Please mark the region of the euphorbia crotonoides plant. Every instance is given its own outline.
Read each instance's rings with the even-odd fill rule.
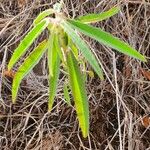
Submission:
[[[38,36],[46,29],[49,31],[49,37],[41,42],[37,46],[29,55],[24,61],[18,69],[14,77],[12,87],[12,100],[15,104],[19,86],[22,80],[33,68],[40,60],[45,52],[47,55],[47,61],[49,69],[49,97],[48,106],[49,112],[52,108],[53,104],[56,93],[57,83],[59,76],[61,63],[66,72],[69,79],[69,84],[64,86],[64,96],[68,104],[70,104],[69,99],[69,95],[68,88],[70,88],[74,99],[75,107],[83,137],[87,137],[89,130],[89,110],[87,94],[85,87],[85,77],[87,70],[81,71],[79,62],[83,67],[85,63],[89,63],[97,75],[103,80],[103,73],[97,60],[89,48],[86,42],[80,36],[79,32],[83,33],[84,35],[88,36],[97,41],[118,51],[142,61],[146,61],[145,57],[138,52],[126,43],[106,32],[99,28],[94,27],[88,24],[101,21],[118,13],[119,9],[117,6],[107,11],[100,14],[89,14],[85,16],[81,16],[75,19],[70,19],[65,17],[61,10],[61,4],[58,3],[54,5],[53,9],[49,9],[44,11],[40,13],[34,21],[33,26],[31,30],[24,38],[19,45],[15,50],[12,56],[8,65],[8,70],[11,70],[15,64],[25,53]],[[79,50],[83,57],[79,57]]]

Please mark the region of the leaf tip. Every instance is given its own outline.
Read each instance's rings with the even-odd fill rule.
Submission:
[[[113,7],[117,10],[115,11],[120,11],[121,6],[120,8],[120,6],[115,6],[117,7]]]
[[[12,103],[15,104],[16,104],[16,98],[12,98]]]
[[[97,73],[100,79],[103,81],[104,79],[103,71],[101,69],[100,72]]]
[[[48,112],[51,112],[52,108],[52,105],[49,101],[48,106]]]
[[[141,56],[137,57],[137,59],[143,62],[147,62],[147,60],[145,56],[139,53],[140,55]]]
[[[82,130],[82,134],[84,138],[87,138],[88,136],[88,131],[84,131],[84,133]]]
[[[48,107],[48,112],[50,113],[52,109]]]
[[[142,59],[143,62],[147,62],[147,60],[144,55]]]
[[[100,76],[99,76],[102,81],[104,80],[104,76],[102,75]]]

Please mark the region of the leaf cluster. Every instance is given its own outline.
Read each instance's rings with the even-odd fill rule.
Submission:
[[[81,70],[80,64],[82,63],[84,67],[87,61],[91,66],[96,74],[103,80],[103,72],[96,58],[85,41],[81,38],[79,32],[83,33],[84,35],[88,36],[104,45],[108,46],[130,56],[138,59],[142,61],[146,61],[145,57],[138,52],[126,43],[106,32],[99,28],[94,27],[88,24],[104,20],[119,12],[119,7],[115,7],[105,12],[98,14],[90,14],[73,19],[69,19],[64,16],[61,12],[61,4],[55,4],[54,8],[46,10],[40,13],[34,21],[33,24],[33,28],[28,33],[15,50],[9,62],[8,67],[9,71],[25,53],[35,40],[46,28],[49,32],[49,37],[41,42],[37,46],[29,55],[24,61],[18,69],[14,77],[12,87],[12,102],[15,104],[19,87],[22,80],[35,66],[40,60],[45,53],[47,53],[47,59],[49,74],[49,96],[48,107],[49,111],[52,109],[56,93],[57,85],[59,77],[60,71],[60,66],[62,65],[67,74],[70,83],[64,84],[64,97],[69,105],[71,105],[69,91],[71,89],[75,104],[75,108],[77,113],[78,118],[80,127],[84,137],[88,137],[89,127],[89,111],[88,100],[85,83],[86,67],[84,68],[85,72]],[[79,51],[80,51],[84,59],[79,58]]]

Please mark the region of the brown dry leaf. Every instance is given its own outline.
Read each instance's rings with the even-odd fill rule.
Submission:
[[[18,0],[18,5],[20,9],[21,7],[22,9],[23,5],[24,7],[27,2],[27,0]]]
[[[10,71],[6,70],[5,72],[4,70],[4,76],[11,77],[9,78],[14,78],[15,74],[15,72],[11,70]]]
[[[132,77],[131,76],[132,70],[130,66],[126,66],[125,68],[124,66],[123,73],[126,78]]]
[[[140,70],[143,75],[146,79],[150,80],[150,72],[145,70],[146,69],[141,68]]]
[[[142,120],[142,124],[145,128],[150,127],[150,117],[148,116],[147,115],[146,117],[142,118],[141,122]]]

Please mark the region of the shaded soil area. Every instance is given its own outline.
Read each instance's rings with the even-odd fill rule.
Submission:
[[[62,89],[65,82],[64,76],[62,71],[59,81],[54,107],[51,113],[47,112],[48,88],[46,58],[46,54],[39,63],[27,77],[22,81],[16,104],[14,106],[11,101],[11,92],[12,78],[7,76],[3,76],[13,51],[29,30],[35,17],[43,10],[52,7],[56,0],[28,0],[24,1],[20,0],[0,0],[0,77],[0,149],[5,150],[69,150],[115,150],[119,149],[140,150],[145,150],[150,148],[150,99],[150,26],[150,4],[149,0],[142,1],[124,0],[119,1],[109,0],[68,0],[64,1],[64,12],[67,16],[74,17],[93,12],[98,13],[108,10],[114,6],[119,5],[121,9],[118,14],[108,19],[92,25],[99,27],[108,32],[127,42],[148,58],[146,63],[141,62],[133,58],[126,56],[96,42],[86,37],[87,42],[99,59],[104,70],[105,74],[105,80],[101,81],[96,75],[92,78],[88,77],[87,88],[90,107],[90,133],[87,139],[83,138],[79,128],[73,103],[71,107],[65,103]],[[47,37],[47,32],[45,30],[29,49],[25,56],[36,46],[38,42]],[[23,60],[22,57],[13,69],[14,73]],[[86,69],[91,70],[90,65]]]

